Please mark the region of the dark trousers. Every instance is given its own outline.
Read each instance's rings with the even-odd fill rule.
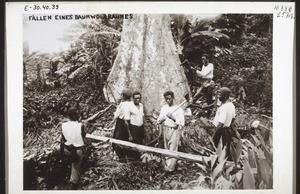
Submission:
[[[213,87],[209,86],[208,87],[204,87],[202,90],[203,94],[204,93],[207,103],[208,104],[212,104],[213,102]]]
[[[70,156],[72,164],[71,165],[71,169],[70,182],[74,184],[78,184],[80,179],[81,171],[81,166],[83,158],[83,152],[82,147],[77,148],[73,146],[65,146],[64,151],[65,154]]]
[[[196,93],[193,98],[193,103],[194,103],[199,99],[202,94],[203,93],[205,97],[207,104],[209,105],[213,103],[213,87],[209,86],[206,87],[202,86],[201,86]],[[207,112],[206,117],[209,118],[211,114],[212,110],[212,109],[210,106],[208,109],[207,107]]]
[[[222,145],[223,143],[222,150],[226,144],[226,157],[228,157],[228,160],[231,160],[230,149],[230,147],[233,135],[232,133],[233,133],[230,127],[223,127],[216,131],[215,132],[213,135],[213,141],[216,148],[217,148],[220,140],[222,137]]]
[[[213,87],[209,86],[202,89],[202,90],[204,94],[208,105],[210,105],[214,102],[213,99]],[[207,112],[206,117],[209,118],[211,114],[212,110],[212,107],[209,107],[207,110]]]
[[[130,132],[132,136],[133,139],[132,142],[138,144],[143,144],[144,134],[144,125],[140,126],[132,125],[130,123]],[[140,157],[140,152],[132,150],[129,150],[127,156],[130,158],[135,159],[139,159]]]
[[[113,138],[121,140],[128,141],[129,139],[128,133],[126,129],[125,122],[125,120],[118,118],[116,122],[115,130],[114,131]],[[127,149],[124,148],[117,144],[112,144],[112,146],[118,156],[120,161],[125,160],[125,156],[127,155]]]

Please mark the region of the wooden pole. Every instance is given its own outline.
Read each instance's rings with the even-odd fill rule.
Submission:
[[[89,134],[88,135],[87,133],[86,138],[88,138],[101,141],[105,141],[121,145],[143,152],[149,152],[156,153],[171,157],[179,159],[186,159],[194,161],[202,162],[204,160],[210,160],[210,158],[208,157],[197,155],[180,152],[172,151],[164,149],[147,146],[133,143],[131,142],[120,140],[112,138],[100,136]]]

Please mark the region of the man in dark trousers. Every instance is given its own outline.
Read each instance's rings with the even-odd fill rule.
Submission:
[[[129,90],[124,90],[122,93],[122,102],[118,105],[116,110],[114,114],[114,118],[112,122],[108,125],[110,126],[116,121],[115,127],[113,135],[113,138],[126,141],[132,141],[132,136],[129,129],[129,117],[130,119],[129,112],[129,108],[131,104],[131,100],[132,92]],[[116,144],[112,144],[112,146],[116,153],[119,158],[120,163],[121,162],[126,162],[126,157],[128,154],[128,150]]]
[[[139,144],[143,144],[144,134],[144,108],[142,103],[141,102],[141,93],[139,92],[133,92],[132,99],[133,97],[133,102],[131,102],[131,103],[128,110],[129,112],[127,120],[129,120],[129,126],[130,132],[132,136],[132,142],[135,143]],[[139,159],[140,157],[140,153],[136,151],[130,151],[128,157],[132,158],[133,159]]]
[[[198,100],[201,95],[202,91],[204,93],[206,100],[206,101],[208,105],[212,105],[213,101],[212,94],[213,96],[213,83],[215,83],[211,80],[213,79],[214,65],[211,63],[209,63],[208,55],[207,54],[203,54],[201,59],[203,64],[201,71],[194,69],[195,70],[197,75],[201,78],[201,82],[202,82],[200,87],[197,91],[193,98],[192,102],[194,103]],[[213,110],[209,109],[207,111],[207,117],[209,117],[212,111]]]
[[[230,146],[232,141],[232,137],[236,137],[240,138],[240,136],[238,132],[232,127],[232,122],[233,124],[236,114],[235,107],[229,98],[231,91],[229,88],[225,87],[221,87],[218,92],[218,97],[221,102],[221,106],[218,108],[213,122],[216,128],[215,127],[215,132],[213,135],[213,140],[215,147],[218,147],[221,137],[222,139],[223,147],[226,146],[226,155],[230,161],[231,160],[232,160],[230,153]]]
[[[78,188],[79,178],[80,180],[81,169],[81,165],[83,157],[83,153],[84,139],[86,135],[83,124],[78,122],[79,117],[77,112],[75,108],[71,108],[68,112],[69,121],[63,123],[61,127],[62,129],[61,147],[61,151],[67,155],[71,156],[72,166],[71,165],[70,185],[70,189],[74,190]]]

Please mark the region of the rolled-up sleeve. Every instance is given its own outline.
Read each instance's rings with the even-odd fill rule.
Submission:
[[[124,120],[130,120],[130,116],[132,111],[132,105],[130,104],[125,104],[128,106],[124,107]]]

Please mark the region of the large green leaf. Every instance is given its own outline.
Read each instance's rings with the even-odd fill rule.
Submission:
[[[218,156],[216,155],[212,155],[210,156],[211,162],[211,170],[213,170],[213,166],[214,168],[216,161],[217,163]]]
[[[222,143],[222,139],[220,139],[216,152],[217,156],[218,156],[218,160],[219,162],[223,162],[226,156],[226,146],[225,146],[223,147],[223,141]],[[223,148],[223,149],[222,148],[222,146]]]
[[[257,168],[256,160],[255,156],[255,152],[252,150],[248,149],[248,161],[251,168]]]
[[[234,184],[233,182],[229,181],[222,176],[220,176],[215,182],[215,188],[213,189],[218,189],[227,190],[231,188]]]
[[[209,160],[209,159],[202,158],[202,162],[205,166],[205,167],[209,169],[210,167],[209,162],[208,164]],[[211,159],[211,158],[210,157],[210,159]]]
[[[260,145],[261,145],[261,143],[257,137],[251,134],[251,136],[253,139],[255,143],[255,145],[256,147]]]
[[[226,189],[226,190],[230,189],[234,186],[234,182],[232,182],[226,179],[222,176],[221,176],[216,180],[215,185],[215,189],[222,189],[222,190]]]
[[[223,170],[224,165],[227,160],[226,159],[224,160],[217,165],[216,168],[215,167],[212,173],[212,178],[214,181]]]
[[[237,158],[236,163],[238,163],[240,159],[240,157],[242,153],[242,140],[240,139],[238,139],[236,146],[236,152]]]
[[[256,133],[261,143],[261,147],[264,153],[264,155],[266,158],[270,166],[271,164],[272,166],[273,160],[273,156],[269,150],[266,146],[265,142],[263,138],[258,130],[255,130]]]
[[[236,172],[235,177],[236,177],[236,181],[239,182],[241,182],[243,175],[243,173],[241,169],[240,171]]]
[[[208,176],[199,176],[197,180],[198,184],[199,187],[203,181],[204,182],[207,177]]]
[[[207,173],[208,171],[207,167],[206,166],[199,163],[196,163],[196,164],[203,172]]]
[[[272,168],[269,164],[266,159],[260,159],[259,162],[260,170],[261,176],[263,180],[269,189],[270,187],[271,189],[272,185],[270,185],[272,177]]]
[[[266,145],[264,140],[259,130],[255,129],[255,132],[259,139],[263,147],[264,146],[265,148]]]
[[[233,165],[231,167],[230,165],[227,169],[226,167],[225,176],[226,177],[230,177],[230,174],[234,167]]]
[[[222,138],[220,138],[216,151],[216,153],[219,157],[221,154],[223,145]]]
[[[255,181],[253,173],[249,164],[246,158],[244,162],[243,173],[243,188],[246,189],[255,189]]]
[[[242,142],[240,138],[235,138],[235,142],[236,142],[235,144],[233,143],[230,144],[230,152],[231,156],[235,163],[236,164],[238,163],[242,152]]]

